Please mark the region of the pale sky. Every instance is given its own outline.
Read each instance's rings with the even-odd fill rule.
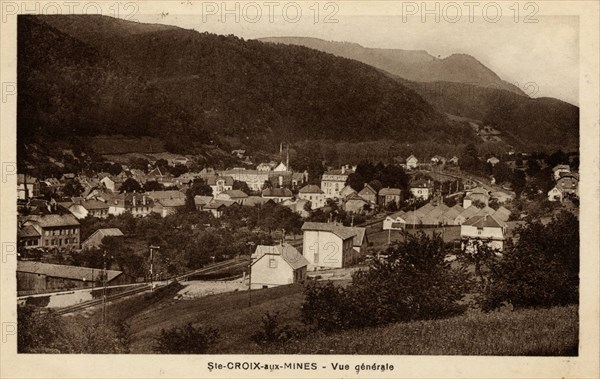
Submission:
[[[533,97],[549,96],[578,105],[579,63],[579,18],[575,16],[545,16],[542,9],[523,9],[523,2],[517,18],[511,2],[500,2],[502,17],[496,20],[496,9],[460,9],[460,14],[449,6],[445,11],[443,3],[437,11],[434,3],[429,3],[433,12],[427,15],[420,7],[420,2],[385,2],[377,8],[356,2],[317,3],[320,8],[317,16],[313,2],[274,2],[273,9],[261,2],[249,3],[228,3],[226,10],[220,2],[185,3],[146,3],[132,19],[137,21],[167,24],[219,34],[231,34],[248,39],[275,36],[295,36],[320,38],[325,40],[354,42],[366,47],[417,50],[425,50],[435,56],[445,57],[453,53],[470,54],[498,74],[501,78],[518,86],[526,93]],[[326,23],[325,15],[334,14]],[[296,9],[301,9],[302,15],[297,17]],[[526,20],[525,15],[536,13]]]

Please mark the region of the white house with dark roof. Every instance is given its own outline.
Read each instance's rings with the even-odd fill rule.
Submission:
[[[404,230],[406,227],[406,220],[402,217],[406,214],[404,211],[400,211],[389,215],[384,219],[383,224],[383,230]]]
[[[565,173],[569,173],[571,172],[570,167],[569,165],[560,164],[552,168],[553,174],[553,176],[554,180],[558,180],[561,176],[561,174]]]
[[[229,176],[211,176],[206,179],[206,184],[211,187],[213,196],[215,196],[223,192],[233,190],[234,179]]]
[[[306,279],[308,260],[291,245],[286,243],[273,246],[258,245],[252,256],[251,276],[250,277],[252,289],[268,288],[300,282]]]
[[[474,216],[464,222],[461,226],[461,237],[463,249],[464,249],[468,252],[474,252],[476,248],[477,244],[485,244],[494,249],[502,251],[505,238],[506,228],[506,224],[496,219],[493,215],[484,214],[480,215]]]
[[[395,202],[398,206],[402,200],[402,190],[398,188],[392,188],[386,187],[388,188],[383,188],[379,191],[378,196],[378,202],[381,207],[387,207],[391,202]]]
[[[303,237],[303,255],[309,262],[309,269],[326,268],[338,268],[345,267],[354,262],[358,255],[354,248],[357,231],[352,228],[334,223],[306,222],[302,225]]]
[[[325,206],[326,202],[326,197],[324,193],[321,188],[312,184],[310,184],[303,187],[299,190],[298,197],[300,199],[310,201],[311,205],[311,209],[316,209]]]
[[[40,244],[40,248],[79,249],[80,245],[80,222],[70,213],[68,214],[54,214],[34,215],[26,216],[23,220],[22,226],[32,226],[41,235]]]
[[[406,168],[410,169],[414,169],[418,167],[418,160],[415,156],[411,154],[406,160]]]
[[[321,188],[327,198],[339,198],[341,190],[345,187],[348,177],[348,176],[354,172],[345,166],[342,166],[342,169],[330,170],[323,173],[321,181]]]

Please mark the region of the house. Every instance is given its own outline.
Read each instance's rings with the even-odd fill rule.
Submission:
[[[457,156],[453,156],[449,161],[448,159],[448,163],[455,164],[453,165],[458,165],[459,159]]]
[[[266,172],[272,171],[273,167],[274,169],[273,162],[269,163],[260,163],[256,168],[257,171]]]
[[[310,216],[310,212],[305,208],[310,204],[310,200],[301,199],[297,199],[295,200],[286,200],[281,203],[280,204],[291,209],[294,212],[298,214],[303,218]]]
[[[345,186],[349,175],[353,173],[353,171],[348,169],[345,165],[341,167],[343,168],[334,170],[329,170],[323,173],[321,181],[321,189],[325,194],[326,198],[337,198],[342,197],[340,194],[341,191]]]
[[[476,215],[480,210],[480,209],[473,205],[471,205],[463,210],[456,218],[454,221],[454,225],[461,225],[467,220]]]
[[[160,214],[162,218],[163,217],[177,213],[177,211],[185,208],[186,204],[186,198],[174,198],[170,199],[159,199],[154,202],[154,207],[152,208],[152,212]]]
[[[163,200],[184,199],[185,201],[186,195],[186,194],[180,191],[176,190],[164,190],[160,191],[149,191],[146,193],[147,197],[155,201]]]
[[[194,180],[198,179],[202,178],[201,177],[200,173],[194,172],[187,172],[183,174],[182,174],[174,179],[175,184],[180,185],[178,186],[185,185],[191,185]]]
[[[307,182],[308,182],[309,176],[308,171],[306,170],[302,172],[293,172],[292,175],[292,186],[297,187]]]
[[[293,247],[288,243],[272,246],[258,245],[252,257],[250,281],[251,280],[250,288],[254,289],[267,288],[301,282],[306,279],[307,272],[307,268],[309,264],[308,260]]]
[[[463,201],[463,208],[467,208],[475,202],[480,202],[488,206],[490,197],[489,191],[481,187],[477,187],[470,190],[466,191],[466,195]]]
[[[73,180],[77,177],[76,176],[74,173],[64,173],[61,177],[60,181],[64,183],[65,182]]]
[[[340,192],[339,197],[339,198],[344,199],[345,199],[350,196],[355,194],[357,195],[358,193],[349,185],[345,185]]]
[[[171,159],[169,163],[173,165],[186,165],[190,162],[189,158],[181,156]]]
[[[234,206],[241,206],[236,201],[213,199],[207,204],[202,207],[201,211],[209,212],[216,218],[220,218],[225,210],[229,207]]]
[[[443,225],[444,223],[443,217],[442,217],[444,213],[451,209],[443,203],[439,204],[434,206],[433,209],[426,213],[425,218],[426,220],[422,222],[427,225]]]
[[[558,180],[561,176],[562,173],[569,173],[571,172],[570,167],[569,165],[565,165],[559,164],[552,169],[553,173],[554,180]]]
[[[422,219],[425,215],[418,211],[419,210],[413,210],[415,211],[410,211],[405,213],[402,217],[405,221],[405,225],[414,228],[418,225],[422,225]]]
[[[502,191],[495,191],[490,193],[490,199],[495,199],[498,203],[502,204],[510,201],[514,198],[513,197],[512,195]]]
[[[271,199],[278,203],[282,202],[286,200],[292,199],[293,195],[289,189],[285,188],[267,188],[262,191],[261,196],[267,199]]]
[[[262,198],[261,196],[247,196],[249,197],[244,200],[244,206],[261,206],[266,204],[269,203],[275,204],[274,200],[266,198]]]
[[[383,230],[404,230],[406,227],[406,220],[402,217],[405,215],[405,211],[400,211],[387,216],[383,223]]]
[[[75,201],[65,207],[78,219],[83,219],[89,216],[99,218],[107,218],[109,214],[109,206],[106,202],[94,199],[85,200],[82,199]]]
[[[108,285],[118,285],[134,283],[136,279],[127,275],[120,271],[96,269],[92,268],[76,266],[51,264],[31,261],[19,261],[17,263],[17,295],[22,295],[76,289],[102,287],[105,278]]]
[[[395,202],[396,206],[400,204],[402,200],[402,190],[398,188],[391,188],[383,188],[379,191],[378,196],[378,204],[382,207],[387,207],[390,203]]]
[[[213,197],[211,196],[204,196],[196,195],[194,198],[194,202],[197,210],[202,211],[204,207],[205,206],[210,203],[213,199]]]
[[[227,190],[222,192],[215,196],[216,201],[217,200],[221,200],[232,201],[237,203],[240,205],[244,205],[245,201],[248,197],[248,195],[244,192],[240,190]]]
[[[27,200],[31,198],[40,196],[40,181],[36,178],[28,175],[22,174],[17,174],[17,200]]]
[[[106,189],[112,191],[110,192],[115,192],[116,188],[116,184],[114,180],[112,180],[109,176],[105,176],[100,180],[100,184],[106,188]]]
[[[30,225],[26,225],[18,228],[17,231],[18,246],[27,249],[39,248],[41,245],[41,234],[34,226]]]
[[[436,155],[431,158],[431,163],[434,164],[445,164],[446,162],[446,158],[439,155]]]
[[[240,149],[236,149],[231,152],[231,155],[235,156],[239,159],[243,159],[245,155],[246,151],[247,150]]]
[[[561,173],[560,178],[556,182],[556,187],[563,193],[563,197],[566,194],[570,194],[578,196],[578,191],[579,175],[576,173]]]
[[[306,222],[302,225],[303,237],[303,255],[309,262],[308,269],[327,268],[340,268],[345,267],[353,263],[357,256],[356,250],[354,248],[354,239],[356,232],[352,228],[332,223]]]
[[[123,237],[124,235],[120,229],[116,228],[105,228],[101,229],[98,229],[83,242],[82,243],[82,249],[86,249],[97,248],[102,244],[102,239],[105,237]]]
[[[126,193],[114,196],[107,202],[109,206],[108,213],[115,216],[128,212],[137,217],[144,217],[149,215],[154,207],[154,200],[150,196],[137,194],[124,194]],[[159,193],[163,191],[155,191]]]
[[[73,249],[79,249],[80,245],[80,222],[71,214],[44,214],[42,215],[34,215],[26,216],[23,220],[22,226],[32,226],[39,233],[41,237],[39,246],[45,248],[57,248],[70,250]]]
[[[505,237],[506,225],[498,220],[492,215],[481,215],[470,218],[461,225],[461,233],[462,247],[468,252],[475,252],[476,246],[478,244],[486,244],[490,247],[497,250],[502,251]]]
[[[311,205],[311,209],[316,209],[325,206],[326,202],[325,203],[326,198],[324,193],[321,188],[315,185],[307,185],[301,188],[298,193],[298,198],[304,200],[310,201]]]
[[[359,227],[351,226],[350,228],[355,234],[353,241],[353,248],[358,255],[356,256],[361,256],[366,254],[366,250],[368,245],[368,238],[366,232],[366,227]]]
[[[206,179],[206,184],[211,187],[213,192],[213,197],[223,192],[233,190],[234,179],[229,176],[212,176]]]
[[[444,225],[455,225],[456,218],[464,211],[464,209],[461,205],[457,204],[445,211],[439,218],[443,226]]]
[[[511,211],[502,206],[501,205],[493,214],[494,218],[499,221],[502,222],[506,222],[510,219]]]
[[[218,176],[229,176],[238,181],[245,182],[252,191],[260,191],[265,183],[265,182],[271,180],[270,171],[253,170],[249,170],[244,168],[234,168],[229,170],[218,171]]]
[[[377,196],[378,194],[376,190],[368,184],[366,182],[363,189],[357,194],[371,204],[377,204]]]
[[[487,159],[487,163],[488,163],[493,166],[494,166],[500,162],[501,161],[497,158],[493,156]]]
[[[418,160],[415,156],[411,154],[406,160],[406,168],[410,169],[414,169],[418,167]]]
[[[430,180],[427,181],[423,180],[419,180],[411,183],[409,190],[412,196],[416,199],[428,200],[433,194],[433,185]]]
[[[289,171],[287,166],[282,162],[281,161],[273,170],[273,171],[278,172],[285,172]]]
[[[366,200],[362,197],[355,193],[349,196],[345,199],[343,204],[343,208],[346,212],[353,213],[360,213],[360,214],[364,213],[371,208],[372,203]]]
[[[557,201],[563,202],[563,194],[561,190],[556,186],[547,192],[548,200],[552,202]]]

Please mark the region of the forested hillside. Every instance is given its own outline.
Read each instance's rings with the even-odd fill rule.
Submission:
[[[410,142],[429,140],[456,143],[473,137],[464,125],[450,122],[414,91],[368,65],[298,46],[281,46],[171,27],[152,26],[99,16],[19,16],[19,138],[24,143],[42,134],[50,138],[69,134],[82,135],[112,134],[145,135],[164,138],[170,151],[194,152],[194,144],[209,143],[219,144],[219,136],[234,136],[248,146],[263,147],[276,146],[281,140],[332,139],[350,141],[390,138]]]

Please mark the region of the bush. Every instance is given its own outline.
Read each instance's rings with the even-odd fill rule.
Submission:
[[[307,331],[302,326],[298,326],[287,324],[282,325],[279,312],[266,312],[262,319],[262,329],[253,334],[251,338],[256,343],[260,344],[283,343],[295,339],[299,339],[305,335]]]
[[[514,245],[509,245],[505,250],[502,258],[492,261],[488,286],[482,306],[486,310],[497,308],[504,302],[509,302],[516,307],[528,307],[541,306],[545,307],[578,303],[579,289],[579,222],[575,216],[567,212],[563,212],[546,225],[542,225],[539,221],[533,222],[517,230],[518,240]]]
[[[206,352],[210,346],[214,344],[219,339],[219,333],[216,329],[208,327],[201,327],[195,328],[190,322],[182,328],[176,327],[167,330],[162,329],[160,335],[155,338],[155,344],[152,349],[157,353],[170,354],[201,354]]]
[[[429,238],[423,231],[416,234],[405,234],[404,241],[388,249],[386,260],[375,260],[369,270],[354,272],[352,284],[344,289],[329,283],[322,285],[315,284],[307,287],[302,312],[304,322],[312,325],[325,332],[351,328],[373,326],[402,321],[443,318],[465,311],[465,306],[459,304],[470,286],[470,278],[463,267],[453,268],[450,263],[444,261],[447,252],[443,240],[436,234]]]

